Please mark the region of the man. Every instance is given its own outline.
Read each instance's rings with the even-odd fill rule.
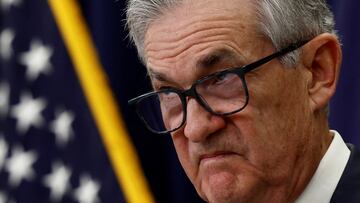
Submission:
[[[134,106],[150,131],[161,134],[170,133],[182,166],[199,194],[205,201],[233,203],[248,202],[360,202],[360,196],[355,192],[359,187],[359,166],[355,165],[359,157],[352,146],[347,147],[338,132],[329,130],[327,118],[328,103],[335,91],[340,69],[341,57],[341,47],[334,30],[333,16],[323,0],[172,0],[130,0],[128,4],[127,19],[131,37],[136,45],[140,57],[146,66],[155,92],[147,93],[128,102]]]

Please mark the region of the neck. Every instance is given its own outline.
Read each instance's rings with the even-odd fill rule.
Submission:
[[[302,149],[302,153],[297,159],[294,169],[294,174],[291,181],[290,187],[289,196],[285,202],[294,202],[301,194],[303,192],[315,173],[323,157],[327,151],[332,141],[334,135],[330,131],[328,126],[327,117],[326,115],[322,115],[321,118],[315,120],[308,135],[307,134],[308,138],[304,146],[308,146]]]
[[[325,117],[326,120],[320,120],[316,123],[314,122],[310,131],[306,132],[303,136],[307,136],[306,142],[302,144],[299,148],[300,152],[299,155],[296,159],[296,161],[292,167],[292,173],[285,182],[284,184],[281,184],[273,190],[269,192],[266,199],[272,200],[268,202],[294,202],[301,194],[305,189],[308,184],[316,171],[319,165],[321,160],[325,154],[330,145],[333,138],[333,134],[329,130],[327,123],[327,117]]]

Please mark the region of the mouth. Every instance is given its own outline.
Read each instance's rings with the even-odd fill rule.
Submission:
[[[232,153],[234,152],[223,151],[219,151],[217,152],[206,154],[204,154],[200,156],[200,163],[211,162],[213,162],[228,158],[229,157],[237,155],[238,154]]]

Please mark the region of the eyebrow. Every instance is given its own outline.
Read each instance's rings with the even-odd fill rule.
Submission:
[[[196,63],[196,68],[198,69],[202,69],[207,70],[213,68],[218,64],[222,62],[227,61],[233,63],[232,65],[234,66],[236,61],[240,61],[242,58],[241,56],[228,49],[223,48],[221,49],[217,49],[210,52],[201,57],[200,58]],[[170,83],[174,81],[165,74],[166,73],[159,72],[155,70],[151,67],[148,67],[148,74],[151,80],[156,80],[160,82],[168,82]]]
[[[223,49],[218,49],[211,52],[207,54],[202,57],[197,61],[196,66],[198,68],[205,68],[207,69],[213,67],[222,62],[225,61],[233,63],[237,60],[239,60],[239,56],[232,51],[228,49],[222,48]]]
[[[169,82],[172,80],[166,76],[166,74],[156,71],[153,68],[149,67],[148,68],[148,74],[151,80],[154,80],[155,79],[162,82]]]

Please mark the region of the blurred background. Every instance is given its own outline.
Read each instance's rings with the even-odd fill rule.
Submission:
[[[168,203],[201,202],[178,162],[170,137],[155,135],[148,132],[127,104],[127,100],[150,90],[150,85],[144,68],[138,61],[134,47],[129,43],[124,25],[124,16],[125,1],[79,0],[70,5],[54,6],[56,1],[32,0],[0,0],[0,203],[78,202],[82,203],[103,202],[157,202]],[[331,128],[339,130],[346,142],[360,146],[360,134],[356,128],[360,123],[360,69],[357,61],[360,57],[360,14],[356,11],[360,6],[360,2],[353,0],[334,1],[328,1],[334,12],[344,52],[342,72],[337,92],[331,103],[330,118]],[[115,122],[119,119],[125,123],[109,133],[105,130]],[[115,115],[105,110],[95,114],[94,109],[104,108],[115,105]],[[97,67],[101,74],[91,74],[93,65]],[[65,18],[75,12],[74,8],[78,9],[73,18]],[[106,114],[100,119],[95,118],[102,113]],[[80,46],[89,43],[94,46]],[[83,66],[80,71],[75,66]],[[76,62],[79,57],[83,61]],[[85,92],[86,87],[91,93]],[[139,186],[135,184],[139,180]],[[69,47],[72,42],[73,48]]]

